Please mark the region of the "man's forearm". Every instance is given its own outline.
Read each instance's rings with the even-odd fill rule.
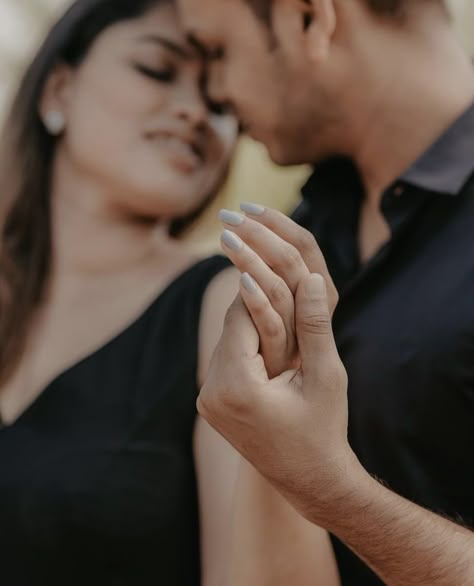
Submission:
[[[381,485],[367,474],[361,474],[360,480],[355,483],[350,492],[330,504],[324,513],[318,512],[313,521],[324,525],[369,565],[388,586],[472,586],[474,582],[474,533],[418,506],[395,494]]]

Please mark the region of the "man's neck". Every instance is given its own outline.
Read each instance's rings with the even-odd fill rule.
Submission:
[[[378,97],[366,110],[363,126],[359,128],[353,157],[362,175],[368,198],[379,200],[385,188],[408,169],[435,141],[474,101],[474,68],[455,41],[448,36],[437,39],[440,45],[434,54],[429,45],[412,54],[412,61],[403,63],[403,59],[383,73]]]

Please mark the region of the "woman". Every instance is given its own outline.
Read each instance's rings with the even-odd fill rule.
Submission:
[[[220,331],[224,313],[237,288],[238,277],[219,256],[199,262],[175,237],[217,190],[225,176],[237,132],[236,120],[203,96],[205,70],[200,58],[180,28],[173,3],[165,0],[78,0],[52,30],[22,82],[5,130],[0,160],[1,226],[0,267],[0,563],[2,584],[76,584],[212,586],[238,582],[239,564],[231,564],[232,542],[232,516],[239,458],[201,419],[196,422],[195,399]],[[295,544],[300,521],[275,499]],[[260,486],[247,497],[242,491],[236,501],[246,510]],[[259,562],[252,561],[251,583],[261,585]],[[264,563],[276,568],[282,565],[276,548]],[[303,568],[296,554],[290,559]]]

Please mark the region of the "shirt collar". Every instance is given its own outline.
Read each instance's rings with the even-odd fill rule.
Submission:
[[[400,181],[411,184],[431,192],[455,195],[459,193],[471,176],[474,170],[474,102],[428,149],[400,178]]]
[[[413,185],[427,191],[437,193],[455,195],[460,192],[471,176],[474,171],[474,102],[425,152],[395,183],[405,183]],[[352,162],[348,159],[341,157],[335,157],[318,164],[302,191],[303,199],[313,201],[321,196],[332,183],[338,184],[343,183],[347,185],[356,182],[359,189],[363,188],[359,179],[355,180],[357,172]]]

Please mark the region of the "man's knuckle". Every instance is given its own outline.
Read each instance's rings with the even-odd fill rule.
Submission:
[[[337,305],[339,301],[339,293],[334,284],[330,279],[330,283],[328,287],[328,295],[327,293],[329,305],[333,311]]]
[[[310,334],[320,336],[329,334],[331,330],[331,321],[329,315],[326,313],[321,313],[319,314],[314,314],[307,316],[303,317],[300,325],[303,331]]]
[[[240,385],[235,382],[233,384],[223,383],[218,385],[208,386],[204,386],[199,396],[199,410],[203,417],[212,421],[236,412],[240,412],[246,408],[247,401],[245,397],[245,385]],[[237,377],[233,376],[229,376],[229,380],[237,381]]]
[[[219,395],[219,412],[226,414],[234,418],[238,418],[249,413],[250,410],[249,397],[244,385],[235,385],[231,386],[227,386],[222,389]]]
[[[346,370],[342,362],[339,359],[339,366],[338,370],[340,382],[341,386],[343,386],[346,390],[348,386],[348,375]]]
[[[336,350],[327,359],[327,368],[328,372],[338,388],[347,387],[348,381],[348,377],[347,372]]]

